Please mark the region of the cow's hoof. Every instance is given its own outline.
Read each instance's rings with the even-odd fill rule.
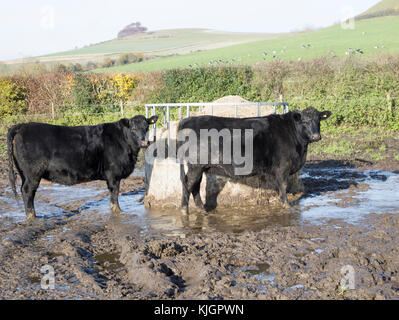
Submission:
[[[181,211],[182,215],[185,216],[189,214],[188,208],[182,208]]]
[[[208,213],[204,207],[200,208],[199,209],[200,214],[206,215]]]
[[[27,212],[26,219],[29,222],[35,221],[36,219],[36,215],[34,211],[29,211],[31,212]]]
[[[117,215],[121,213],[122,211],[119,206],[118,204],[112,204],[111,202],[111,206],[110,204],[112,214]]]
[[[283,208],[288,209],[292,208],[291,207],[291,205],[287,202],[285,203],[283,203]]]

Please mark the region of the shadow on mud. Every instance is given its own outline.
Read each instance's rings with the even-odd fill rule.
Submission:
[[[332,160],[308,162],[302,171],[301,179],[305,189],[305,193],[301,199],[303,198],[315,196],[327,192],[331,192],[348,189],[352,186],[356,186],[367,178],[367,175],[357,170],[359,163],[365,163],[369,165],[372,164],[367,161],[358,159],[356,162],[343,160]],[[378,179],[379,177],[386,180],[386,176],[375,173],[374,176]]]

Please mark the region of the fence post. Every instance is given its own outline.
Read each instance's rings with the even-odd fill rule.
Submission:
[[[153,126],[153,141],[155,144],[156,140],[156,123],[155,123],[151,126]],[[154,105],[152,108],[152,116],[155,116],[156,114],[156,109]]]
[[[167,106],[167,122],[168,138],[168,153],[169,155],[170,141],[170,108],[171,107]]]
[[[124,107],[123,102],[124,101],[120,100],[120,111],[123,118],[124,115]]]
[[[52,117],[53,121],[55,117],[55,111],[54,102],[51,102],[51,107]]]

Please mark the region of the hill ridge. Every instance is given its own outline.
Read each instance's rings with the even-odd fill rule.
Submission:
[[[399,0],[382,0],[364,12],[355,17],[357,18],[356,19],[362,20],[363,19],[369,19],[373,18],[386,16],[399,15]]]

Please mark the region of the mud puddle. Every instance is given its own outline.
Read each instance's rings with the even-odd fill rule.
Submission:
[[[292,209],[284,209],[280,207],[227,209],[218,209],[207,214],[194,213],[188,216],[182,216],[179,210],[147,210],[140,201],[144,195],[144,190],[127,192],[120,195],[119,200],[123,213],[117,217],[112,217],[114,223],[129,226],[143,234],[159,234],[185,237],[189,233],[200,233],[218,231],[240,233],[246,231],[259,231],[268,226],[289,226],[305,224],[311,224],[320,225],[332,220],[336,227],[340,229],[340,223],[360,223],[369,213],[397,213],[399,198],[399,174],[385,171],[370,171],[360,172],[348,167],[336,168],[305,168],[301,176],[307,192],[297,203],[293,203]],[[73,186],[64,186],[54,184],[38,188],[35,202],[38,219],[63,219],[76,216],[76,219],[86,219],[92,221],[108,219],[111,217],[109,206],[109,195],[107,190],[87,187]],[[25,220],[22,199],[17,203],[11,195],[10,189],[6,189],[5,193],[0,198],[0,221],[6,225],[18,223]]]
[[[301,223],[311,223],[319,225],[327,222],[333,220],[337,221],[337,228],[339,228],[339,223],[360,224],[369,214],[392,213],[397,213],[399,205],[399,174],[387,171],[369,171],[359,172],[354,169],[346,168],[337,168],[333,169],[325,168],[326,169],[309,170],[302,175],[303,180],[319,180],[323,180],[326,190],[317,190],[313,193],[310,192],[305,198],[300,201],[297,208],[300,212],[300,219]],[[337,183],[330,183],[330,181],[336,181]]]

